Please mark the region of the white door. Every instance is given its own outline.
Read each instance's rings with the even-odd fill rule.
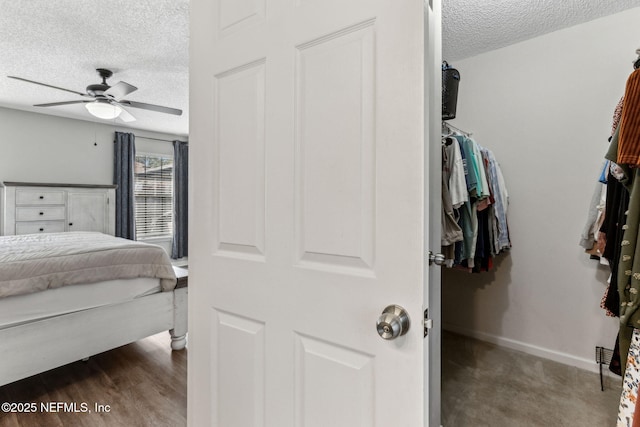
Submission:
[[[190,160],[190,248],[188,425],[225,427],[422,426],[429,423],[428,371],[423,364],[429,347],[423,339],[423,312],[427,294],[425,255],[427,177],[425,140],[430,132],[425,77],[429,33],[423,0],[191,0]],[[375,324],[385,307],[394,303],[406,309],[412,323],[407,333],[391,341],[380,338]]]

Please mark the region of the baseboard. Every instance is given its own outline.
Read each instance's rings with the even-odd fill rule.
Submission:
[[[597,373],[599,372],[599,366],[594,359],[587,359],[537,346],[523,342],[464,328],[449,324],[443,324],[443,330],[466,336],[500,346],[550,360],[567,365],[576,367],[585,370]]]

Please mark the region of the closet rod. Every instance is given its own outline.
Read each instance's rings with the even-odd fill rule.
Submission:
[[[454,129],[455,130],[464,134],[468,136],[472,136],[472,133],[470,132],[465,131],[450,124],[446,122],[443,122],[442,124],[443,128],[448,128],[448,130]]]
[[[162,139],[150,137],[138,136],[134,134],[135,137],[137,138],[151,140],[166,142],[175,142],[172,140]],[[188,141],[180,141],[178,142],[187,143],[188,145]]]

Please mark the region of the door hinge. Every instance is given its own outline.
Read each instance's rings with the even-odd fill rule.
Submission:
[[[423,326],[424,328],[424,337],[427,337],[429,329],[433,328],[433,321],[428,316],[428,309],[425,309],[424,312]]]

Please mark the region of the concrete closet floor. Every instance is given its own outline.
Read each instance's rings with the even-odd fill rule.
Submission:
[[[521,427],[559,427],[563,426],[598,427],[615,426],[622,381],[619,376],[609,373],[607,365],[604,383],[605,391],[600,391],[600,382],[598,374],[448,332],[443,332],[442,347],[442,421],[444,427]]]

